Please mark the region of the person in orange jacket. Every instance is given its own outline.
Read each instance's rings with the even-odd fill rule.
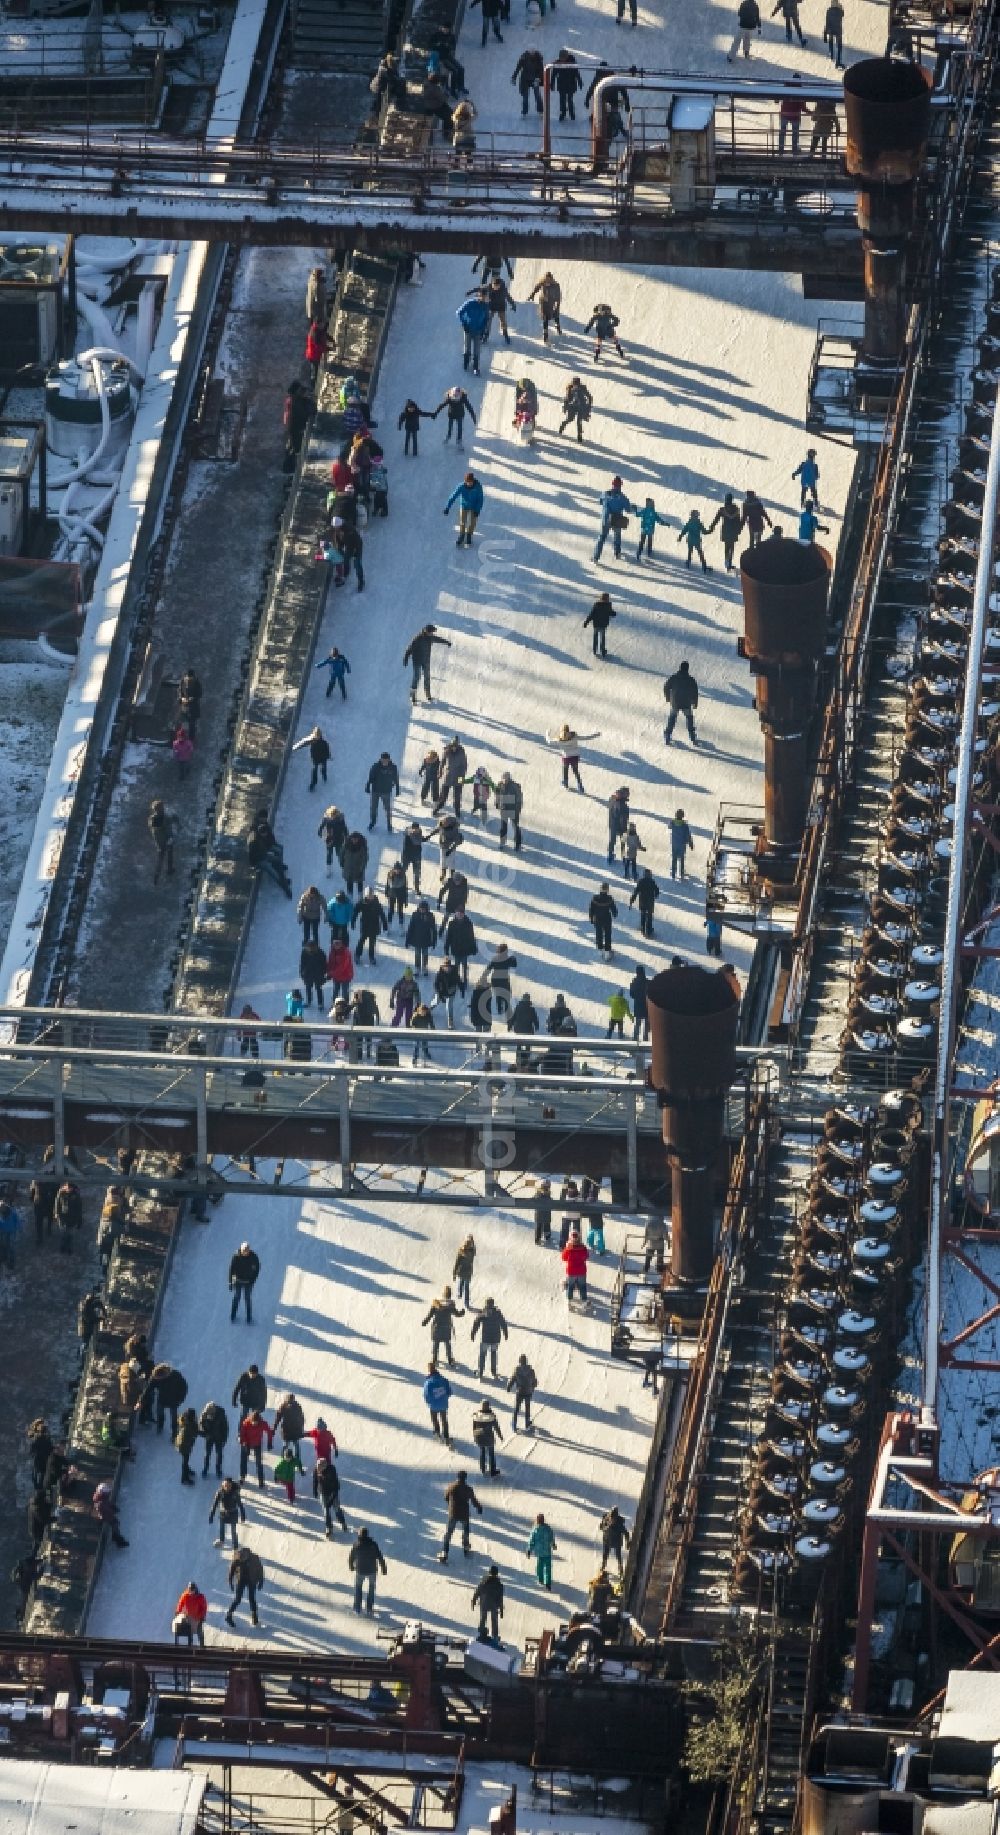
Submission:
[[[204,1648],[204,1623],[208,1609],[208,1600],[195,1581],[191,1579],[177,1601],[173,1622],[175,1645],[184,1639],[190,1649],[195,1639]]]
[[[575,1229],[571,1231],[566,1245],[561,1254],[566,1276],[565,1286],[568,1301],[572,1301],[575,1291],[583,1302],[587,1302],[587,1268],[589,1253],[581,1238],[579,1230]]]

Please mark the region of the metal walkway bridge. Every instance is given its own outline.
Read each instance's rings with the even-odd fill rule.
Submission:
[[[211,1158],[227,1160],[226,1189],[274,1190],[275,1178],[257,1175],[256,1161],[295,1163],[280,1184],[288,1192],[331,1192],[330,1167],[339,1168],[339,1193],[362,1192],[352,1169],[359,1164],[441,1168],[485,1175],[487,1183],[507,1172],[562,1173],[569,1162],[577,1172],[615,1180],[628,1209],[636,1209],[639,1186],[661,1186],[666,1173],[657,1098],[647,1085],[648,1046],[611,1040],[467,1032],[418,1033],[386,1027],[351,1030],[321,1020],[283,1023],[5,1008],[0,1011],[0,1131],[14,1160],[4,1175],[23,1183],[39,1169],[45,1149],[53,1149],[57,1172],[71,1155],[79,1179],[106,1185],[120,1149],[161,1152],[191,1162],[178,1176],[179,1190],[203,1184]],[[747,1052],[741,1054],[744,1077],[777,1074],[780,1054]],[[737,1084],[730,1099],[729,1133],[740,1134],[745,1093]],[[412,1065],[417,1039],[427,1039],[432,1062]]]
[[[524,132],[480,135],[476,153],[458,157],[447,143],[393,150],[300,148],[218,139],[196,141],[110,130],[0,133],[0,228],[186,237],[231,243],[342,246],[377,252],[405,247],[467,253],[500,236],[512,254],[708,266],[769,268],[860,280],[861,252],[852,182],[843,168],[843,122],[812,151],[779,151],[779,105],[786,91],[807,104],[842,101],[841,85],[824,81],[783,84],[728,77],[725,88],[708,78],[638,71],[623,77],[633,95],[629,135],[609,153],[583,142],[577,150],[550,152]],[[714,113],[714,179],[702,185],[670,183],[669,154],[671,103],[694,95],[711,103]]]

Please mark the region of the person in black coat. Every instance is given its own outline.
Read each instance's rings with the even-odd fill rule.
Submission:
[[[406,946],[413,949],[415,972],[418,976],[427,972],[429,951],[437,940],[438,930],[434,916],[426,900],[421,899],[409,921],[405,937]]]
[[[357,962],[361,964],[365,943],[368,945],[370,965],[376,962],[376,945],[380,936],[388,930],[388,923],[384,909],[373,888],[369,888],[355,906],[352,921],[358,925],[359,936]]]
[[[463,909],[456,912],[447,923],[444,934],[445,951],[455,965],[463,994],[468,991],[468,959],[478,953],[478,946],[472,921]]]
[[[638,1042],[641,1030],[643,1039],[648,1041],[650,1034],[647,1005],[648,978],[644,966],[638,965],[629,986],[634,1022],[633,1038]]]
[[[340,1502],[340,1485],[339,1474],[333,1461],[322,1458],[316,1462],[313,1474],[312,1488],[313,1496],[321,1501],[324,1511],[326,1537],[332,1538],[332,1519],[336,1518],[340,1528],[346,1532],[348,1527]]]
[[[243,1242],[237,1252],[232,1256],[229,1269],[229,1286],[232,1294],[231,1321],[235,1323],[241,1298],[243,1299],[247,1324],[252,1323],[252,1291],[260,1273],[260,1261],[248,1242]],[[263,1405],[252,1402],[251,1406]]]
[[[521,117],[527,117],[529,104],[529,96],[533,95],[537,111],[540,115],[543,111],[542,89],[544,78],[544,59],[540,50],[533,48],[524,51],[516,63],[511,80],[512,85],[516,86],[521,96]]]
[[[204,1440],[205,1446],[202,1476],[207,1477],[212,1456],[216,1457],[216,1476],[222,1477],[223,1453],[229,1437],[229,1420],[225,1409],[217,1402],[211,1401],[204,1406],[198,1419],[198,1433]]]
[[[653,927],[653,917],[654,909],[660,890],[647,866],[637,882],[630,898],[630,907],[637,904],[639,912],[640,932],[643,937],[652,938],[654,934]]]
[[[260,1371],[256,1363],[252,1363],[238,1378],[232,1394],[232,1405],[239,1408],[241,1419],[246,1415],[255,1411],[262,1411],[266,1405],[267,1391],[266,1379]]]
[[[148,1396],[155,1407],[156,1433],[162,1433],[167,1411],[170,1415],[172,1440],[176,1438],[178,1423],[178,1410],[188,1394],[188,1384],[182,1374],[168,1363],[162,1362],[154,1365],[140,1405],[140,1419],[143,1404]]]
[[[545,1178],[539,1184],[533,1210],[534,1222],[534,1239],[536,1246],[551,1240],[553,1209],[551,1197],[551,1182]]]
[[[398,770],[388,751],[383,751],[371,766],[365,786],[370,798],[370,808],[369,833],[375,828],[378,810],[380,804],[385,812],[387,830],[392,833],[392,798],[399,794],[399,779]]]
[[[300,954],[299,976],[305,991],[305,1006],[311,1005],[314,993],[317,1006],[321,1013],[324,1009],[322,989],[328,974],[326,953],[316,939],[310,939],[303,944]]]
[[[482,27],[481,48],[486,46],[490,29],[498,42],[504,42],[499,27],[500,20],[503,8],[503,0],[470,0],[470,6],[480,5],[482,13]]]
[[[576,93],[584,87],[583,77],[572,54],[564,49],[559,52],[552,74],[552,85],[559,97],[559,121],[567,119],[575,120],[575,109],[574,100]]]
[[[596,947],[599,953],[605,954],[610,958],[612,951],[612,921],[617,915],[617,906],[610,893],[608,882],[602,882],[599,891],[591,900],[588,917],[594,926]]]
[[[425,418],[435,419],[435,411],[426,411],[420,408],[414,400],[408,398],[399,416],[398,425],[399,429],[404,431],[404,456],[409,456],[412,449],[413,456],[419,456],[418,440],[420,419]]]
[[[593,655],[605,658],[607,654],[606,645],[607,630],[611,621],[616,615],[611,603],[610,595],[605,591],[595,601],[583,623],[584,627],[593,626]]]
[[[484,1310],[476,1316],[472,1327],[471,1338],[480,1337],[478,1373],[482,1380],[488,1355],[493,1378],[498,1376],[497,1359],[500,1342],[508,1337],[507,1321],[491,1296],[485,1300]]]

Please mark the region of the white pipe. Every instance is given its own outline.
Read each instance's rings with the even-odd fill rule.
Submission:
[[[960,981],[961,912],[969,838],[977,718],[992,581],[1000,485],[1000,388],[994,406],[991,442],[983,499],[980,546],[976,572],[954,796],[955,811],[943,951],[942,988],[934,1095],[934,1125],[927,1249],[927,1276],[922,1413],[936,1420],[941,1320],[941,1234],[945,1208],[949,1199],[953,1156],[950,1125],[950,1094],[958,1021],[957,999]]]
[[[77,297],[77,309],[80,315],[86,322],[89,330],[101,346],[115,351],[116,356],[125,356],[117,342],[115,331],[108,317],[101,306],[82,287],[78,286]],[[80,362],[87,360],[81,357]]]

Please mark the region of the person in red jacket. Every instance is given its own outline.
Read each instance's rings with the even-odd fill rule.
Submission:
[[[252,1452],[259,1488],[264,1488],[265,1482],[263,1470],[262,1449],[265,1436],[270,1450],[273,1440],[273,1430],[264,1419],[259,1410],[254,1410],[243,1418],[239,1427],[240,1460],[240,1481],[245,1481]]]
[[[354,477],[350,466],[345,459],[339,457],[331,464],[330,480],[331,490],[338,494],[342,493],[354,484]]]
[[[333,987],[333,999],[348,999],[352,980],[355,972],[353,954],[348,944],[337,938],[331,944],[327,962],[327,972]]]
[[[322,1417],[317,1417],[316,1426],[305,1434],[304,1438],[309,1439],[314,1446],[316,1461],[324,1460],[329,1461],[336,1458],[338,1454],[338,1448],[335,1436]]]
[[[317,379],[319,371],[328,348],[328,336],[322,321],[316,319],[311,322],[307,337],[305,353],[306,360],[310,367],[314,385]]]
[[[175,1645],[184,1639],[191,1648],[195,1639],[204,1648],[204,1623],[208,1609],[207,1598],[195,1581],[191,1580],[177,1601],[173,1623]]]
[[[589,1255],[578,1230],[572,1230],[566,1245],[561,1254],[566,1276],[566,1292],[568,1301],[572,1301],[575,1291],[584,1303],[587,1299],[587,1267]]]

